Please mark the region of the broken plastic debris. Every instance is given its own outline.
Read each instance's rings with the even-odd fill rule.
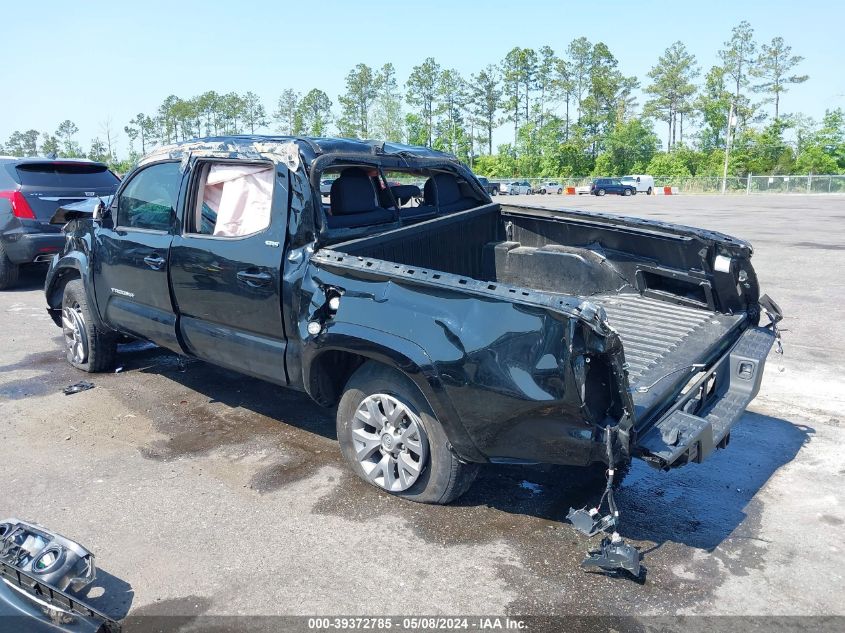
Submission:
[[[79,392],[88,390],[94,388],[95,386],[94,384],[88,381],[82,381],[68,386],[63,389],[63,393],[66,395],[71,395]]]
[[[622,570],[631,574],[635,579],[643,580],[645,570],[641,565],[641,554],[635,547],[625,542],[615,531],[612,536],[603,538],[600,545],[599,549],[590,551],[582,564],[585,569],[595,568],[606,573],[617,573]]]

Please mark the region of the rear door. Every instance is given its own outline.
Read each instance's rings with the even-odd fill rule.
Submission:
[[[288,171],[269,162],[198,160],[193,167],[181,228],[172,245],[170,269],[173,292],[179,315],[179,332],[188,351],[195,356],[216,364],[283,385],[288,383],[284,360],[286,344],[281,305],[281,271],[287,227],[288,190]]]
[[[175,351],[181,351],[176,335],[176,320],[170,296],[167,269],[170,247],[176,225],[176,210],[179,203],[183,177],[179,162],[168,161],[148,165],[132,173],[120,188],[110,208],[110,217],[97,229],[93,273],[98,309],[106,322],[126,333],[146,339]]]

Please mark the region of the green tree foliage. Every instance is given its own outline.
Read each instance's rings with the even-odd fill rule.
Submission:
[[[95,137],[91,142],[91,146],[87,156],[91,160],[102,162],[108,162],[109,158],[106,146],[99,138]]]
[[[610,171],[604,175],[623,175],[642,171],[650,162],[655,154],[658,143],[658,139],[652,128],[651,122],[646,119],[633,118],[627,121],[619,121],[609,135],[605,143],[605,151],[601,156],[607,157],[610,162]]]
[[[41,147],[41,153],[46,156],[54,155],[58,156],[61,148],[58,138],[54,135],[47,133],[43,133],[43,141]]]
[[[782,37],[774,37],[769,45],[764,43],[755,67],[751,71],[752,75],[763,81],[754,87],[754,91],[770,94],[770,100],[774,102],[774,119],[779,120],[780,95],[788,91],[787,86],[802,83],[808,80],[808,75],[795,75],[789,73],[803,61],[803,57],[791,54],[792,48],[786,44]]]
[[[346,75],[346,92],[339,97],[339,102],[341,106],[341,117],[339,121],[339,128],[342,136],[365,139],[370,137],[372,110],[378,91],[377,79],[371,68],[367,64],[359,63]]]
[[[77,125],[70,120],[64,120],[59,125],[55,134],[58,138],[61,144],[61,149],[63,156],[70,157],[82,157],[83,154],[79,145],[74,139],[79,130]]]
[[[258,96],[254,93],[250,91],[243,95],[242,102],[242,117],[245,128],[253,135],[256,130],[267,126],[269,122],[265,109]]]
[[[667,149],[671,150],[676,144],[678,136],[676,132],[680,120],[680,142],[683,143],[683,116],[692,110],[691,101],[697,89],[693,81],[700,73],[694,57],[681,41],[676,41],[666,49],[648,75],[652,82],[644,89],[651,97],[644,106],[644,113],[667,123],[668,127]]]
[[[301,133],[313,136],[325,136],[328,132],[328,127],[332,118],[331,110],[332,106],[332,102],[326,93],[316,88],[309,91],[302,99],[299,103],[297,116],[302,128]]]
[[[384,140],[399,142],[403,140],[404,132],[401,97],[395,69],[392,63],[386,63],[378,72],[376,76],[377,95],[376,96],[373,117],[373,137]]]
[[[683,158],[676,152],[670,153],[660,152],[651,159],[646,167],[647,173],[656,177],[686,177],[692,175]]]
[[[465,132],[462,127],[463,123],[463,111],[467,102],[467,90],[466,83],[458,72],[452,68],[443,71],[438,79],[435,106],[435,112],[438,117],[437,134],[434,146],[456,154],[467,152],[467,148],[461,146],[467,141]]]
[[[472,109],[472,115],[477,122],[479,127],[484,133],[484,139],[487,145],[487,154],[493,154],[493,132],[497,125],[497,117],[499,110],[499,105],[502,95],[499,79],[499,72],[497,66],[489,65],[477,74],[473,75],[470,87],[470,105]]]
[[[751,68],[756,59],[757,46],[754,40],[754,30],[747,21],[743,21],[732,29],[731,38],[724,43],[724,47],[719,52],[725,75],[731,81],[733,89],[733,101],[739,120],[744,123],[754,115],[754,107],[747,95],[743,94],[743,89],[749,86]]]
[[[432,57],[427,57],[422,64],[413,67],[406,84],[406,99],[409,105],[417,109],[415,113],[424,124],[426,133],[424,145],[432,146],[434,131],[434,109],[440,75],[440,67]]]
[[[277,122],[279,132],[286,135],[301,134],[301,122],[298,118],[300,94],[291,89],[285,89],[281,94],[277,102],[277,107],[273,114],[273,119]]]
[[[507,98],[505,109],[507,113],[506,120],[514,123],[515,142],[518,142],[520,123],[529,121],[530,113],[531,92],[535,85],[538,66],[538,60],[536,52],[532,49],[516,47],[507,53],[502,63],[502,70],[504,93]]]
[[[614,127],[619,119],[623,118],[628,108],[628,99],[637,85],[636,79],[625,77],[617,68],[618,62],[604,43],[598,42],[593,46],[590,58],[587,92],[581,103],[582,107],[578,124],[589,141],[593,159],[603,150],[606,136]]]
[[[732,96],[726,85],[726,72],[724,68],[719,66],[715,66],[710,69],[705,77],[703,89],[697,99],[695,105],[703,120],[702,126],[699,133],[699,142],[702,148],[706,151],[724,147],[729,113]]]
[[[734,27],[719,53],[720,61],[700,81],[695,57],[680,41],[669,45],[650,70],[644,91],[647,100],[641,110],[635,101],[639,80],[624,73],[620,62],[606,44],[579,37],[557,49],[547,45],[536,49],[515,47],[465,80],[455,69],[442,66],[431,56],[412,68],[404,84],[391,63],[374,68],[360,63],[349,71],[339,97],[315,87],[304,95],[289,88],[282,91],[269,116],[258,94],[208,90],[192,97],[169,95],[153,112],[137,114],[121,128],[128,142],[123,146],[107,118],[87,154],[126,166],[157,144],[184,140],[198,136],[260,132],[270,123],[283,134],[320,136],[336,134],[399,141],[439,148],[457,155],[482,174],[501,177],[582,177],[590,174],[615,175],[653,171],[655,175],[721,175],[729,111],[735,105],[739,123],[733,130],[729,174],[845,171],[845,117],[840,109],[829,111],[820,123],[781,110],[783,93],[807,80],[795,70],[802,60],[779,36],[757,47],[751,25],[744,21]],[[82,156],[76,125],[68,119],[53,133],[30,130],[12,132],[2,151],[18,154],[53,153],[64,156]],[[659,152],[653,123],[665,123],[667,153]],[[494,148],[495,131],[505,124],[514,141]],[[757,92],[773,103],[773,119],[750,99]],[[117,146],[128,150],[129,161],[117,162]]]
[[[36,156],[38,152],[37,146],[39,134],[37,130],[32,129],[25,131],[16,131],[11,134],[1,153],[5,153],[13,156],[24,157]]]

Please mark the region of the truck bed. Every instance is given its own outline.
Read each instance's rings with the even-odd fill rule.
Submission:
[[[697,308],[683,306],[645,297],[635,293],[593,296],[590,300],[604,307],[610,324],[619,334],[623,343],[634,403],[639,413],[650,409],[693,373],[689,366],[711,358],[729,343],[735,341],[745,315],[725,315]],[[651,387],[645,393],[637,389]]]
[[[744,312],[728,314],[716,310],[712,298],[698,297],[702,279],[695,276],[700,257],[684,239],[653,231],[637,244],[630,231],[563,222],[538,215],[514,215],[503,213],[498,204],[336,245],[332,249],[346,254],[456,275],[465,288],[472,289],[472,280],[484,282],[491,289],[506,287],[524,289],[597,304],[605,309],[609,323],[619,334],[623,344],[629,380],[638,419],[644,420],[676,396],[694,373],[691,365],[711,362],[739,339],[746,317]],[[654,276],[645,288],[641,276],[643,271]]]

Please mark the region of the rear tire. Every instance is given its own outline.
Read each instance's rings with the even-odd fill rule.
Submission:
[[[632,191],[629,189],[624,189],[623,195],[627,197],[631,196],[632,195]]]
[[[1,242],[0,244],[0,290],[5,290],[11,288],[17,283],[19,276],[19,266],[11,261],[8,257]]]
[[[557,190],[557,195],[561,195],[562,194],[562,190],[563,189],[559,188]]]
[[[646,192],[648,196],[652,195],[652,187],[649,187]]]
[[[113,333],[103,331],[96,326],[87,298],[82,280],[74,279],[65,284],[62,305],[62,326],[68,362],[73,366],[83,371],[91,373],[109,371],[113,366],[116,358],[117,336]]]
[[[498,193],[496,189],[493,189],[491,192],[491,196],[497,196]]]
[[[597,192],[597,195],[600,196],[604,196],[606,193],[607,192],[603,189],[599,189]]]
[[[471,485],[479,469],[479,464],[462,462],[452,450],[446,434],[417,387],[409,378],[398,371],[376,362],[369,361],[356,370],[348,382],[337,409],[337,434],[342,453],[356,475],[376,488],[402,498],[421,503],[446,504],[462,495]]]

